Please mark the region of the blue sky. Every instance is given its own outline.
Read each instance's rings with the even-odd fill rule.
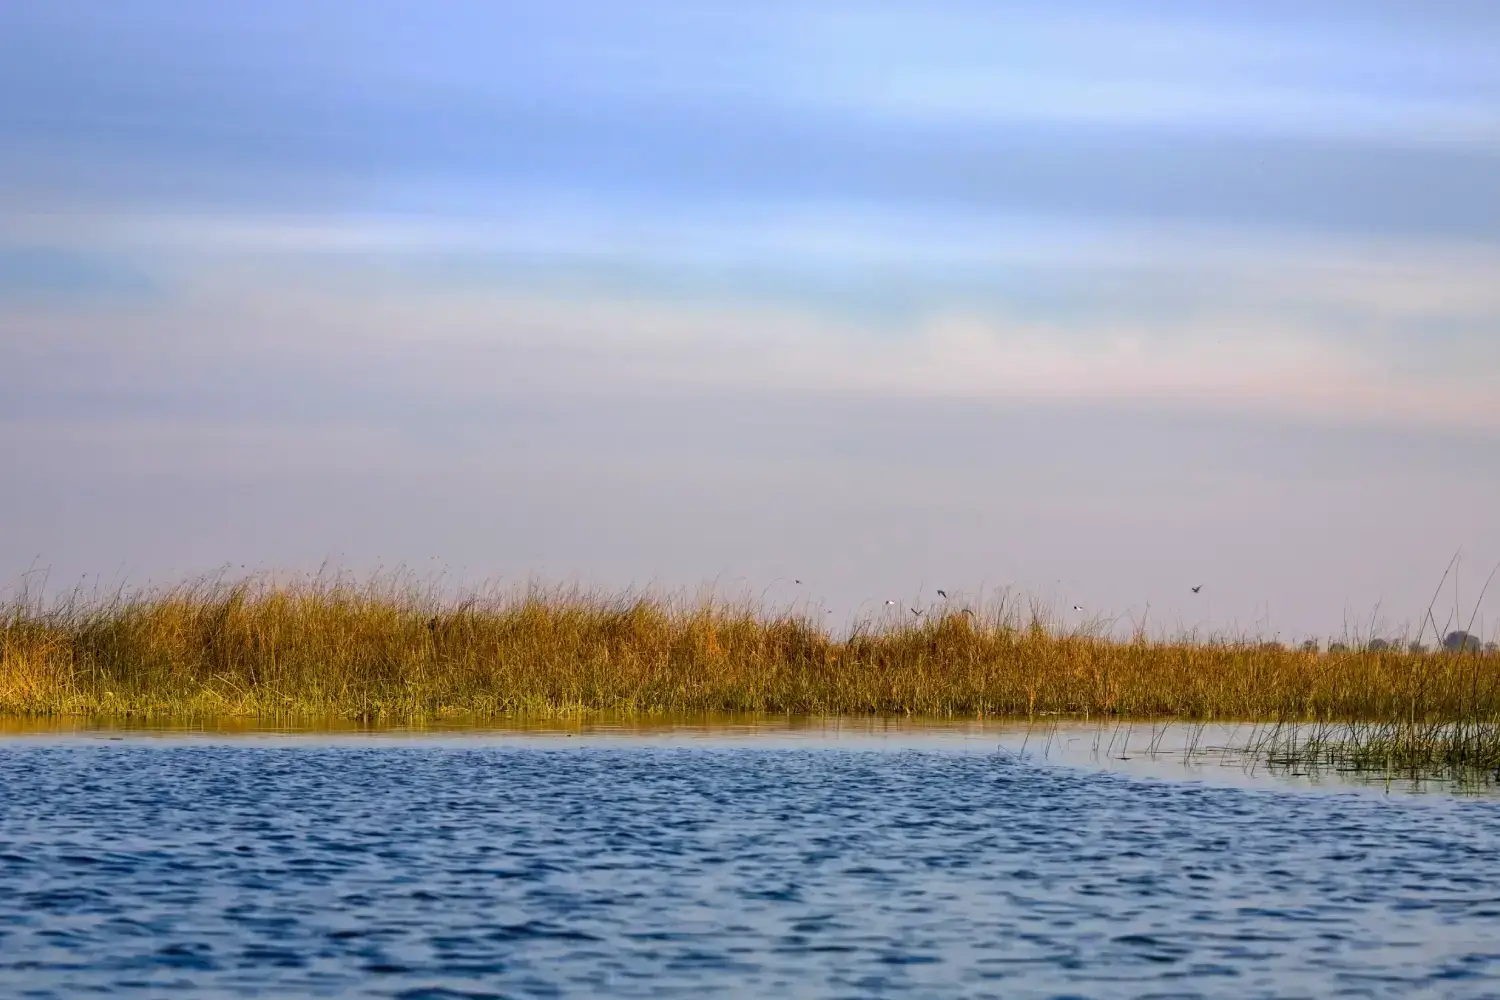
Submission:
[[[1270,608],[1289,630],[1336,631],[1379,604],[1404,621],[1460,544],[1473,566],[1500,558],[1500,449],[1500,11],[1485,3],[680,3],[63,3],[0,6],[0,265],[0,459],[21,478],[5,505],[0,568],[161,578],[221,565],[445,564],[456,573],[681,585],[807,576],[841,613],[887,592],[1012,583],[1115,614],[1152,605],[1187,625],[1261,625]],[[1183,597],[1186,577],[1214,579],[1215,607]]]

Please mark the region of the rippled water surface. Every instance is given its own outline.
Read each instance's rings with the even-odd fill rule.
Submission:
[[[380,996],[1177,997],[1500,996],[1500,807],[1495,801],[1163,779],[1021,758],[981,739],[950,745],[648,742],[624,740],[190,740],[16,739],[0,742],[0,995],[73,996],[110,991],[155,996]]]

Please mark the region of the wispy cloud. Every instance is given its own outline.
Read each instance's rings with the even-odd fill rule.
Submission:
[[[1028,536],[1030,572],[1071,557],[1080,571],[1109,550],[1123,568],[1089,603],[1132,601],[1139,566],[1186,574],[1228,531],[1260,581],[1321,609],[1303,555],[1408,583],[1431,549],[1493,531],[1500,364],[1500,10],[1494,4],[1284,0],[881,3],[851,0],[512,4],[269,0],[244,4],[0,3],[0,464],[17,477],[0,508],[16,529],[0,563],[37,538],[68,549],[92,523],[91,551],[129,551],[133,538],[211,559],[254,522],[267,549],[295,536],[300,551],[362,516],[362,546],[421,509],[463,548],[507,511],[491,552],[524,561],[618,551],[627,578],[679,539],[689,583],[753,552],[820,553],[853,593],[885,563],[913,573],[937,553],[979,575],[1006,564],[1009,537]],[[1006,473],[999,425],[1031,433],[1025,483]],[[617,529],[616,496],[632,488],[634,544]],[[1389,564],[1369,539],[1404,523]],[[808,526],[794,540],[758,511]],[[307,510],[276,494],[297,482]],[[1392,466],[1424,473],[1393,487]]]
[[[156,256],[155,280],[165,293],[108,311],[19,303],[0,309],[0,342],[7,343],[15,398],[70,384],[103,391],[133,371],[149,390],[167,395],[247,371],[297,373],[278,391],[307,397],[395,391],[478,402],[515,394],[721,390],[1023,402],[1122,402],[1384,425],[1439,425],[1500,432],[1500,406],[1490,384],[1500,354],[1500,261],[1483,249],[1429,255],[1325,244],[1302,255],[1257,253],[1246,247],[1142,244],[1134,255],[1100,240],[1095,253],[1003,263],[1014,247],[966,261],[913,266],[923,251],[913,244],[905,268],[867,260],[879,281],[850,284],[862,268],[837,251],[787,240],[782,271],[728,256],[707,267],[671,255],[620,257],[587,243],[542,264],[525,253],[485,251],[461,237],[432,265],[437,239],[397,253],[410,231],[357,226],[343,236],[333,224],[271,228],[228,224],[184,227],[207,241]]]

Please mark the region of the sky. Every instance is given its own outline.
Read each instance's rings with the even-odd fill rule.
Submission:
[[[1291,638],[1415,631],[1451,558],[1462,553],[1434,615],[1500,629],[1500,587],[1479,596],[1500,551],[1500,15],[1492,2],[1080,0],[1077,4],[651,0],[628,4],[273,0],[251,5],[13,0],[0,15],[0,584],[151,586],[210,572],[411,569],[458,586],[505,581],[719,593],[824,609],[840,625],[886,608],[1015,591],[1049,602],[1060,625],[1090,620]]]

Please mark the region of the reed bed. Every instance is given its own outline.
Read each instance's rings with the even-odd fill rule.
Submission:
[[[0,609],[0,715],[109,717],[161,722],[230,717],[282,720],[335,718],[388,724],[600,713],[631,716],[732,713],[792,715],[896,715],[949,718],[1064,716],[1272,722],[1282,725],[1376,723],[1407,736],[1399,746],[1427,746],[1447,733],[1484,733],[1481,742],[1500,759],[1500,656],[1355,649],[1319,653],[1248,641],[1108,638],[1098,629],[1048,630],[1043,610],[1002,596],[983,609],[936,608],[920,619],[863,622],[842,635],[829,632],[820,609],[769,611],[749,603],[536,589],[446,599],[414,585],[320,580],[290,582],[211,580],[108,599],[70,599],[45,605],[21,596]]]
[[[1317,774],[1327,771],[1405,778],[1416,781],[1432,779],[1468,784],[1493,785],[1500,776],[1500,722],[1470,719],[1443,721],[1400,721],[1372,723],[1278,723],[1258,735],[1246,749],[1275,769],[1302,774]]]

